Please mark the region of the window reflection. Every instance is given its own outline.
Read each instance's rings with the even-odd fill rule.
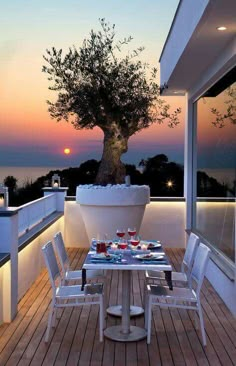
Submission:
[[[236,85],[235,79],[227,77],[226,82],[220,81],[214,86],[201,98],[197,102],[197,188],[196,211],[196,228],[208,241],[225,255],[233,261],[235,261],[235,199],[236,177]]]

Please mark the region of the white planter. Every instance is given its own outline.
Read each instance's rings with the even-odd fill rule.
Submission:
[[[127,231],[128,227],[136,227],[138,233],[140,228],[144,213],[146,204],[150,203],[150,190],[148,186],[139,186],[133,185],[129,186],[121,185],[98,186],[88,185],[77,186],[76,195],[76,202],[80,204],[81,213],[83,218],[89,240],[98,236],[102,239],[106,233],[110,239],[116,237],[116,230],[119,228]]]

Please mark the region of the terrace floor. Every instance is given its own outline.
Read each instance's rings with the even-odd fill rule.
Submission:
[[[45,269],[19,303],[17,316],[11,324],[5,324],[0,327],[0,366],[53,365],[108,366],[191,365],[236,365],[236,321],[207,280],[205,280],[202,292],[202,299],[207,337],[207,348],[202,347],[200,333],[194,329],[194,314],[185,310],[180,311],[155,308],[151,344],[147,347],[146,340],[130,343],[120,343],[105,339],[103,343],[98,342],[98,305],[73,308],[63,310],[56,326],[51,332],[51,336],[48,344],[44,344],[44,338],[51,295],[51,290],[46,270]],[[116,304],[121,292],[121,277],[117,270],[108,273],[110,280],[110,304]],[[141,305],[144,273],[140,272],[133,272],[133,285],[132,298],[136,305]],[[86,250],[70,249],[69,252],[73,268],[80,268],[86,255]],[[175,268],[179,270],[183,254],[182,250],[169,250],[167,252]],[[111,326],[117,323],[120,319],[108,316],[106,323]],[[140,316],[131,321],[143,327],[145,318]]]

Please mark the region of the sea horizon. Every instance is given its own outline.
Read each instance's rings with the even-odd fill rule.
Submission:
[[[22,187],[25,183],[37,180],[40,177],[46,175],[53,170],[62,170],[70,168],[70,166],[66,167],[44,166],[0,166],[0,183],[3,183],[4,179],[8,176],[13,176],[17,179],[17,183],[18,187]],[[228,184],[232,185],[236,177],[236,169],[232,168],[219,169],[211,168],[199,168],[199,171],[203,171],[210,177],[216,178],[218,182],[222,184]]]

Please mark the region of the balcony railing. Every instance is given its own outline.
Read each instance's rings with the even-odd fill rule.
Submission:
[[[31,202],[27,203],[19,207],[18,236],[21,236],[38,224],[51,214],[56,211],[56,194],[50,194],[50,195],[43,197]]]

